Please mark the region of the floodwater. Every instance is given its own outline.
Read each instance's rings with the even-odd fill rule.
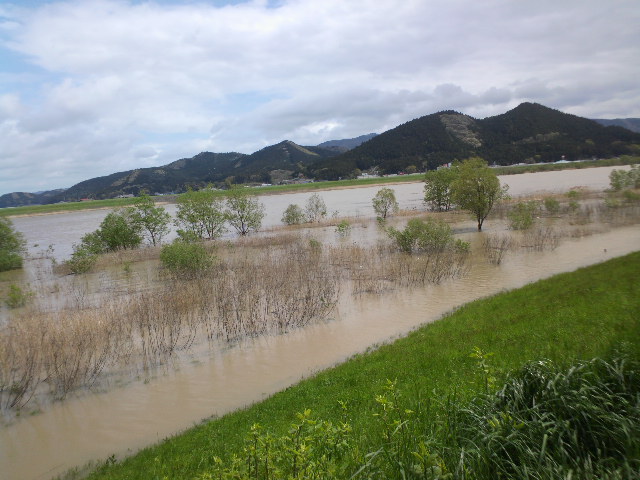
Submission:
[[[51,246],[53,247],[53,257],[60,262],[71,256],[73,243],[80,243],[82,236],[97,229],[105,216],[109,213],[109,209],[93,210],[13,218],[14,226],[24,234],[29,252],[33,256],[39,256]],[[567,191],[573,188],[584,188],[594,190],[603,190],[609,186],[609,175],[612,170],[628,168],[629,167],[603,167],[575,170],[520,174],[500,177],[501,183],[509,185],[509,193],[513,196],[529,195],[536,193],[554,193]],[[330,215],[335,213],[342,217],[374,217],[371,201],[381,186],[370,186],[317,192],[324,200]],[[296,204],[303,206],[313,192],[261,196],[260,201],[265,204],[266,214],[263,223],[265,228],[281,225],[281,217],[288,204]],[[423,199],[424,195],[422,182],[389,185],[394,191],[401,208],[407,210],[424,210]],[[177,206],[173,204],[166,206],[168,212],[175,216]],[[168,239],[172,239],[176,234],[172,232]],[[228,236],[234,236],[229,231]]]
[[[123,456],[192,426],[205,418],[225,413],[260,400],[322,369],[338,363],[371,346],[397,337],[422,324],[434,321],[461,304],[562,272],[603,261],[637,250],[640,243],[640,226],[632,226],[578,239],[564,239],[555,251],[510,253],[500,266],[489,265],[481,256],[475,256],[467,276],[434,286],[342,299],[331,320],[285,334],[251,339],[233,347],[185,355],[176,369],[145,382],[133,382],[106,392],[87,394],[51,405],[42,413],[17,419],[14,423],[0,429],[0,479],[46,479],[92,460],[102,460],[113,454]],[[511,195],[562,191],[576,187],[601,189],[607,186],[609,168],[571,171],[572,175],[589,172],[588,176],[568,176],[563,172],[504,177],[511,184]],[[32,222],[32,232],[51,229],[48,239],[58,242],[69,241],[61,232],[73,229],[80,235],[96,228],[106,211],[93,211],[15,219],[19,229]],[[341,208],[340,215],[371,216],[370,200],[380,186],[320,192],[330,210]],[[262,197],[273,224],[277,224],[282,211],[291,203],[303,204],[311,193]],[[422,208],[422,184],[393,185],[402,208]],[[463,235],[477,249],[488,232],[470,232]],[[56,229],[59,221],[67,227]]]
[[[198,423],[201,419],[222,414],[262,399],[319,370],[335,364],[373,345],[401,335],[421,324],[433,321],[461,304],[555,274],[599,262],[637,250],[640,243],[640,227],[633,226],[575,240],[565,240],[554,252],[509,254],[501,266],[490,265],[482,258],[475,259],[467,276],[438,285],[380,295],[365,295],[340,303],[332,320],[283,335],[265,337],[249,340],[240,345],[183,362],[177,371],[163,375],[146,383],[138,382],[104,393],[90,394],[53,405],[43,413],[20,419],[0,431],[0,463],[4,479],[45,479],[91,460],[103,459],[111,455],[125,455]],[[486,233],[469,233],[464,236],[477,247]]]

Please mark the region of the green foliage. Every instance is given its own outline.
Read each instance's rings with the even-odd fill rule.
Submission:
[[[636,203],[640,201],[640,193],[630,190],[625,190],[622,194],[623,198],[626,203]]]
[[[23,256],[25,249],[25,242],[22,234],[14,229],[13,224],[8,218],[0,217],[0,271],[4,271],[21,268],[23,261]]]
[[[243,187],[233,187],[227,192],[226,205],[226,216],[228,221],[235,230],[242,236],[260,229],[265,213],[265,206],[261,203]]]
[[[390,214],[397,213],[399,206],[393,189],[386,187],[378,191],[372,200],[373,208],[378,218],[385,220]]]
[[[289,225],[297,225],[303,223],[305,220],[305,215],[301,207],[296,204],[290,204],[285,210],[281,220],[284,224]]]
[[[579,191],[577,190],[571,190],[566,193],[567,198],[568,198],[571,200],[575,200],[579,199],[581,195]]]
[[[468,210],[475,216],[478,226],[478,231],[481,231],[483,223],[496,202],[506,197],[508,186],[501,187],[495,171],[488,167],[486,163],[483,159],[476,157],[465,160],[459,167],[459,174],[451,185],[452,198],[453,202],[463,209]]]
[[[163,237],[168,234],[170,230],[169,225],[171,218],[170,214],[162,207],[156,207],[150,196],[146,194],[141,194],[135,201],[130,211],[131,218],[133,222],[140,230],[150,244],[155,245],[161,243]]]
[[[15,284],[9,285],[9,290],[5,299],[5,304],[11,309],[13,309],[25,306],[29,300],[34,294],[32,291],[26,290]]]
[[[339,236],[344,237],[348,236],[350,234],[351,230],[351,224],[346,220],[342,220],[336,227],[336,232]]]
[[[619,191],[632,188],[640,188],[640,165],[634,165],[628,170],[620,170],[614,169],[610,174],[610,186],[615,191]]]
[[[439,211],[450,211],[452,204],[452,193],[451,188],[454,181],[459,173],[457,164],[450,167],[445,167],[426,172],[424,180],[425,184],[424,191],[425,189],[424,201],[432,210]]]
[[[103,219],[99,228],[93,232],[88,233],[83,236],[80,244],[74,244],[72,256],[65,263],[72,273],[79,274],[88,272],[95,264],[99,254],[124,249],[131,249],[139,247],[143,240],[141,232],[141,227],[135,220],[133,209],[118,209],[111,212]]]
[[[454,446],[446,455],[452,467],[477,479],[510,478],[630,478],[627,474],[640,468],[640,411],[637,400],[640,390],[640,362],[630,358],[618,357],[611,360],[595,359],[588,362],[580,362],[563,371],[549,361],[530,362],[509,378],[497,393],[476,397],[468,406],[456,405],[449,414],[454,420],[453,438],[445,438],[443,443]],[[457,464],[464,450],[464,464]]]
[[[211,267],[213,260],[211,256],[200,242],[186,242],[178,239],[170,244],[163,246],[160,255],[160,260],[163,266],[175,275],[181,277],[191,277],[199,275]]]
[[[525,202],[519,202],[511,208],[507,215],[510,221],[510,228],[514,230],[526,230],[532,227],[535,219],[535,215],[539,208],[539,203],[536,201],[529,201]]]
[[[463,244],[454,242],[453,234],[450,226],[442,220],[429,218],[425,221],[417,219],[413,219],[408,222],[404,230],[398,230],[392,227],[387,229],[387,233],[395,242],[398,249],[406,253],[421,252],[434,253],[438,253],[461,244],[461,249],[464,249]]]
[[[179,237],[187,241],[194,239],[212,239],[219,238],[226,230],[225,223],[226,219],[221,200],[216,196],[215,191],[210,188],[206,188],[198,191],[190,190],[179,196],[177,203],[177,211],[175,225],[179,227],[178,232]]]
[[[546,197],[544,200],[544,205],[545,209],[549,214],[554,215],[559,213],[560,209],[560,203],[556,198],[552,197]]]
[[[305,205],[305,215],[308,222],[319,222],[327,216],[327,208],[325,202],[319,194],[313,193],[308,199]]]
[[[115,251],[123,249],[131,249],[139,247],[142,242],[141,227],[135,222],[130,209],[121,209],[115,210],[107,215],[102,222],[99,229],[95,232],[103,247],[103,251]],[[92,241],[91,244],[97,248],[98,241]]]
[[[82,244],[73,246],[73,252],[71,258],[66,261],[65,264],[73,274],[80,274],[85,273],[91,270],[97,261],[98,255],[92,248],[90,245]]]
[[[214,466],[210,471],[196,478],[204,480],[224,479],[228,480],[243,479],[297,479],[320,480],[334,478],[342,478],[346,473],[340,461],[350,447],[351,427],[347,422],[334,423],[317,419],[313,417],[310,409],[296,414],[297,420],[291,424],[286,435],[275,436],[265,431],[259,423],[253,424],[247,437],[241,455],[233,455],[226,464],[220,457],[214,457]]]

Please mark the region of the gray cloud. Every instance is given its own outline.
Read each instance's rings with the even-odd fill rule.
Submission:
[[[640,11],[634,2],[580,0],[535,2],[448,0],[425,1],[361,0],[283,0],[274,7],[261,0],[218,7],[206,3],[132,2],[122,0],[72,0],[44,3],[38,8],[0,6],[0,46],[12,59],[0,73],[0,193],[67,186],[90,177],[193,155],[202,150],[251,152],[286,138],[306,145],[388,129],[413,118],[448,108],[479,117],[501,113],[523,101],[535,101],[572,113],[594,117],[640,116],[640,54]]]

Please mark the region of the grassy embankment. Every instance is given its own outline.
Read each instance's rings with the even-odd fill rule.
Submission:
[[[640,268],[640,251],[628,256],[538,282],[517,290],[470,303],[440,321],[424,326],[407,337],[369,352],[299,383],[254,406],[205,423],[114,465],[106,465],[89,477],[94,479],[123,478],[219,478],[205,474],[215,470],[216,456],[228,459],[234,452],[244,458],[243,447],[253,448],[246,438],[262,442],[267,436],[250,433],[252,424],[258,423],[275,438],[286,434],[292,423],[304,424],[295,414],[309,408],[313,417],[331,421],[334,427],[347,420],[352,430],[347,433],[342,457],[350,462],[342,472],[354,473],[359,467],[353,460],[370,463],[387,456],[392,464],[398,451],[389,452],[403,443],[389,441],[389,437],[408,434],[403,444],[411,451],[438,450],[421,437],[446,420],[447,401],[453,395],[461,403],[484,390],[487,375],[478,375],[478,360],[470,357],[475,347],[495,354],[490,359],[490,373],[501,377],[504,372],[520,368],[527,361],[545,358],[567,365],[577,359],[587,359],[609,353],[622,342],[627,342],[634,355],[640,353],[640,286],[636,275]],[[397,381],[394,389],[388,389],[388,379]],[[348,407],[344,411],[337,401],[342,401]],[[395,425],[393,417],[400,419],[407,418]],[[318,425],[307,424],[312,430]]]
[[[424,180],[424,173],[410,175],[331,181],[326,181],[303,184],[264,186],[255,189],[255,194],[260,195],[325,190],[329,189],[389,184],[390,183],[418,182]],[[132,204],[136,200],[131,198],[118,199],[95,200],[83,202],[73,202],[58,204],[3,208],[0,209],[0,216],[12,216],[42,214],[92,209],[124,207]],[[539,164],[498,167],[497,171],[498,175],[505,175],[574,169],[579,169],[608,166],[629,165],[640,163],[640,157],[623,156],[619,158],[560,164]],[[158,201],[174,202],[177,196],[154,197]],[[224,196],[224,191],[220,191],[220,195]]]

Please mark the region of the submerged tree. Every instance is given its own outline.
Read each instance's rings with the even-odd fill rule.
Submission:
[[[225,224],[226,218],[221,198],[217,197],[215,192],[211,187],[197,191],[189,190],[178,198],[175,225],[179,227],[178,232],[179,237],[186,240],[214,239],[220,237],[226,230]]]
[[[131,212],[131,216],[133,220],[140,228],[143,234],[152,245],[159,244],[164,236],[170,232],[169,225],[171,217],[163,207],[156,207],[154,202],[150,196],[146,194],[142,194],[134,203]]]
[[[265,207],[253,196],[249,194],[245,188],[235,186],[228,191],[226,201],[226,218],[231,225],[242,237],[253,231],[260,230],[265,213]]]
[[[432,210],[439,211],[450,211],[452,204],[452,193],[451,188],[454,181],[457,177],[459,172],[457,163],[451,167],[444,167],[437,170],[430,171],[425,174],[424,201]]]
[[[17,269],[22,267],[25,242],[22,234],[14,229],[13,224],[8,218],[0,217],[0,271],[4,271],[8,270]]]
[[[308,222],[318,222],[322,220],[327,214],[327,208],[325,202],[319,194],[315,193],[308,198],[305,207],[305,214]]]
[[[482,225],[496,202],[506,197],[508,186],[501,187],[500,182],[496,174],[482,158],[474,157],[466,160],[460,165],[458,175],[451,185],[452,201],[461,208],[470,211],[477,219],[478,231],[482,231]]]
[[[374,210],[377,216],[383,220],[385,220],[389,215],[398,212],[399,206],[393,189],[386,187],[378,191],[372,200]]]

